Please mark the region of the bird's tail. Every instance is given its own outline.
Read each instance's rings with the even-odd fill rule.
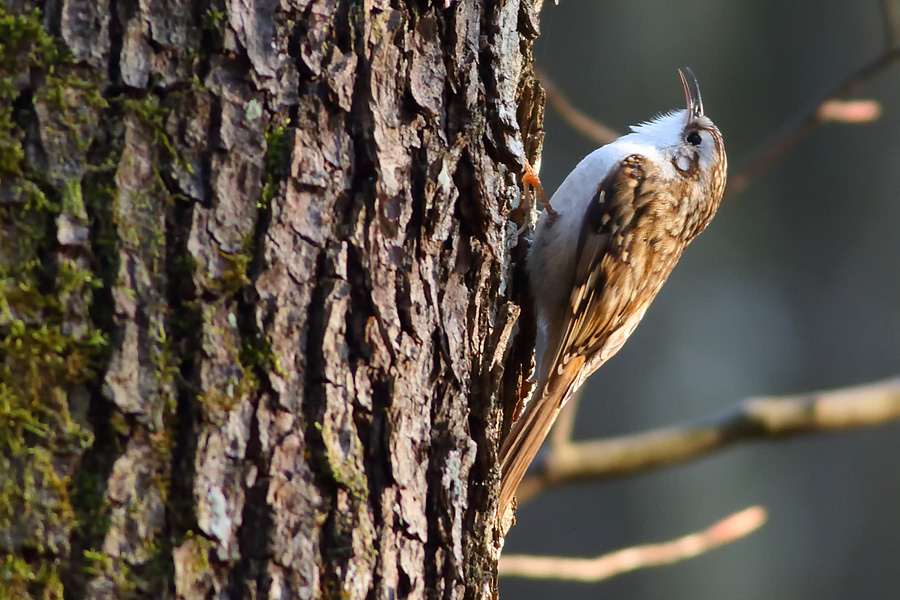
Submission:
[[[503,443],[500,451],[501,481],[498,518],[502,520],[511,503],[516,491],[528,468],[535,457],[562,407],[574,391],[574,383],[581,365],[577,360],[569,364],[561,374],[554,374],[540,384],[534,396],[512,428]]]

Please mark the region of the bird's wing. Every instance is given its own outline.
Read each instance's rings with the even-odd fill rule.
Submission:
[[[631,155],[621,160],[603,180],[586,211],[579,237],[568,308],[559,339],[554,347],[548,347],[552,352],[551,364],[556,366],[557,375],[570,362],[580,357],[590,357],[600,350],[610,333],[622,325],[640,292],[644,277],[644,263],[640,240],[635,244],[636,235],[640,234],[640,223],[652,204],[655,195],[645,190],[648,177],[652,176],[652,167],[645,158],[639,155]]]
[[[629,309],[640,292],[641,274],[633,268],[635,229],[653,201],[653,195],[642,192],[648,176],[653,174],[653,166],[641,155],[630,155],[619,162],[602,181],[586,211],[579,237],[568,310],[562,327],[556,332],[550,332],[545,360],[549,359],[550,371],[542,374],[536,393],[504,441],[500,454],[502,474],[499,514],[502,518],[528,466],[535,456],[562,406],[574,390],[583,365],[600,351],[610,334],[623,324],[628,317]]]

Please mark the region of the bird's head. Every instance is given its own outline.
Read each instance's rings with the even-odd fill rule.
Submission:
[[[699,186],[700,195],[712,201],[717,206],[725,189],[727,162],[723,137],[714,123],[705,115],[699,85],[692,71],[686,67],[685,72],[679,69],[685,93],[686,109],[673,111],[658,117],[651,121],[632,127],[632,136],[640,137],[644,143],[651,143],[672,166],[676,176],[682,177]]]

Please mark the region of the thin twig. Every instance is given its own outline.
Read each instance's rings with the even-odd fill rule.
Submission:
[[[900,22],[898,18],[896,7],[895,0],[882,0],[879,2],[881,10],[884,29],[884,36],[885,48],[888,49],[895,47],[900,43]]]
[[[900,48],[897,44],[898,34],[896,15],[892,4],[886,0],[882,4],[887,35],[892,42],[885,52],[853,73],[827,93],[817,99],[787,121],[782,128],[755,151],[736,175],[729,178],[725,196],[732,196],[741,193],[751,181],[788,153],[797,143],[811,133],[823,122],[838,120],[829,117],[832,113],[827,108],[827,103],[853,93],[900,58]],[[600,144],[610,143],[619,137],[616,132],[601,124],[573,106],[552,80],[543,72],[536,68],[536,73],[546,93],[547,100],[568,125],[578,132]],[[863,122],[843,119],[844,123]]]
[[[517,493],[517,501],[520,505],[536,494],[549,488],[586,480],[594,480],[630,475],[694,459],[737,443],[754,440],[777,439],[800,435],[829,433],[888,423],[900,419],[900,378],[855,387],[791,396],[749,399],[732,408],[694,422],[623,437],[555,445],[534,464],[532,471],[521,483]]]
[[[827,93],[810,104],[787,122],[780,131],[758,149],[739,171],[737,175],[730,177],[725,193],[728,197],[738,194],[746,188],[750,181],[781,158],[802,139],[815,130],[822,121],[820,110],[825,102],[855,93],[870,80],[900,58],[900,47],[894,46],[852,74]]]
[[[756,530],[765,522],[767,516],[764,507],[754,506],[721,520],[707,529],[666,543],[633,547],[590,559],[576,559],[555,557],[516,555],[500,557],[499,571],[502,576],[587,582],[595,582],[608,579],[616,575],[642,568],[669,564],[696,556],[744,537]]]
[[[611,129],[601,124],[573,106],[552,80],[540,69],[535,69],[536,74],[545,92],[547,101],[565,122],[576,131],[590,139],[602,145],[608,144],[617,139],[620,135]]]
[[[821,105],[818,112],[819,122],[836,122],[848,124],[856,124],[874,122],[882,116],[882,108],[880,102],[873,100],[829,100]]]

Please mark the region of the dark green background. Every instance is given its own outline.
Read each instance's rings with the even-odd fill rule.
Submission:
[[[731,405],[748,396],[793,393],[858,384],[900,374],[900,62],[868,85],[858,96],[882,101],[884,117],[873,125],[825,125],[739,195],[726,200],[710,228],[691,246],[630,342],[587,383],[575,434],[580,438],[622,434],[691,419]],[[763,504],[771,513],[768,524],[748,539],[675,566],[637,572],[595,585],[501,580],[502,598],[759,600],[900,599],[900,424],[842,434],[740,446],[682,467],[615,482],[580,486],[543,494],[522,508],[504,551],[589,557],[630,545],[670,539],[694,531],[751,504]],[[731,174],[792,115],[884,50],[884,27],[878,2],[612,2],[561,0],[560,7],[548,2],[541,15],[542,32],[534,53],[538,63],[578,107],[618,131],[684,103],[677,67],[692,66],[700,82],[707,112],[724,132]],[[594,144],[568,128],[549,107],[541,176],[549,194]]]

